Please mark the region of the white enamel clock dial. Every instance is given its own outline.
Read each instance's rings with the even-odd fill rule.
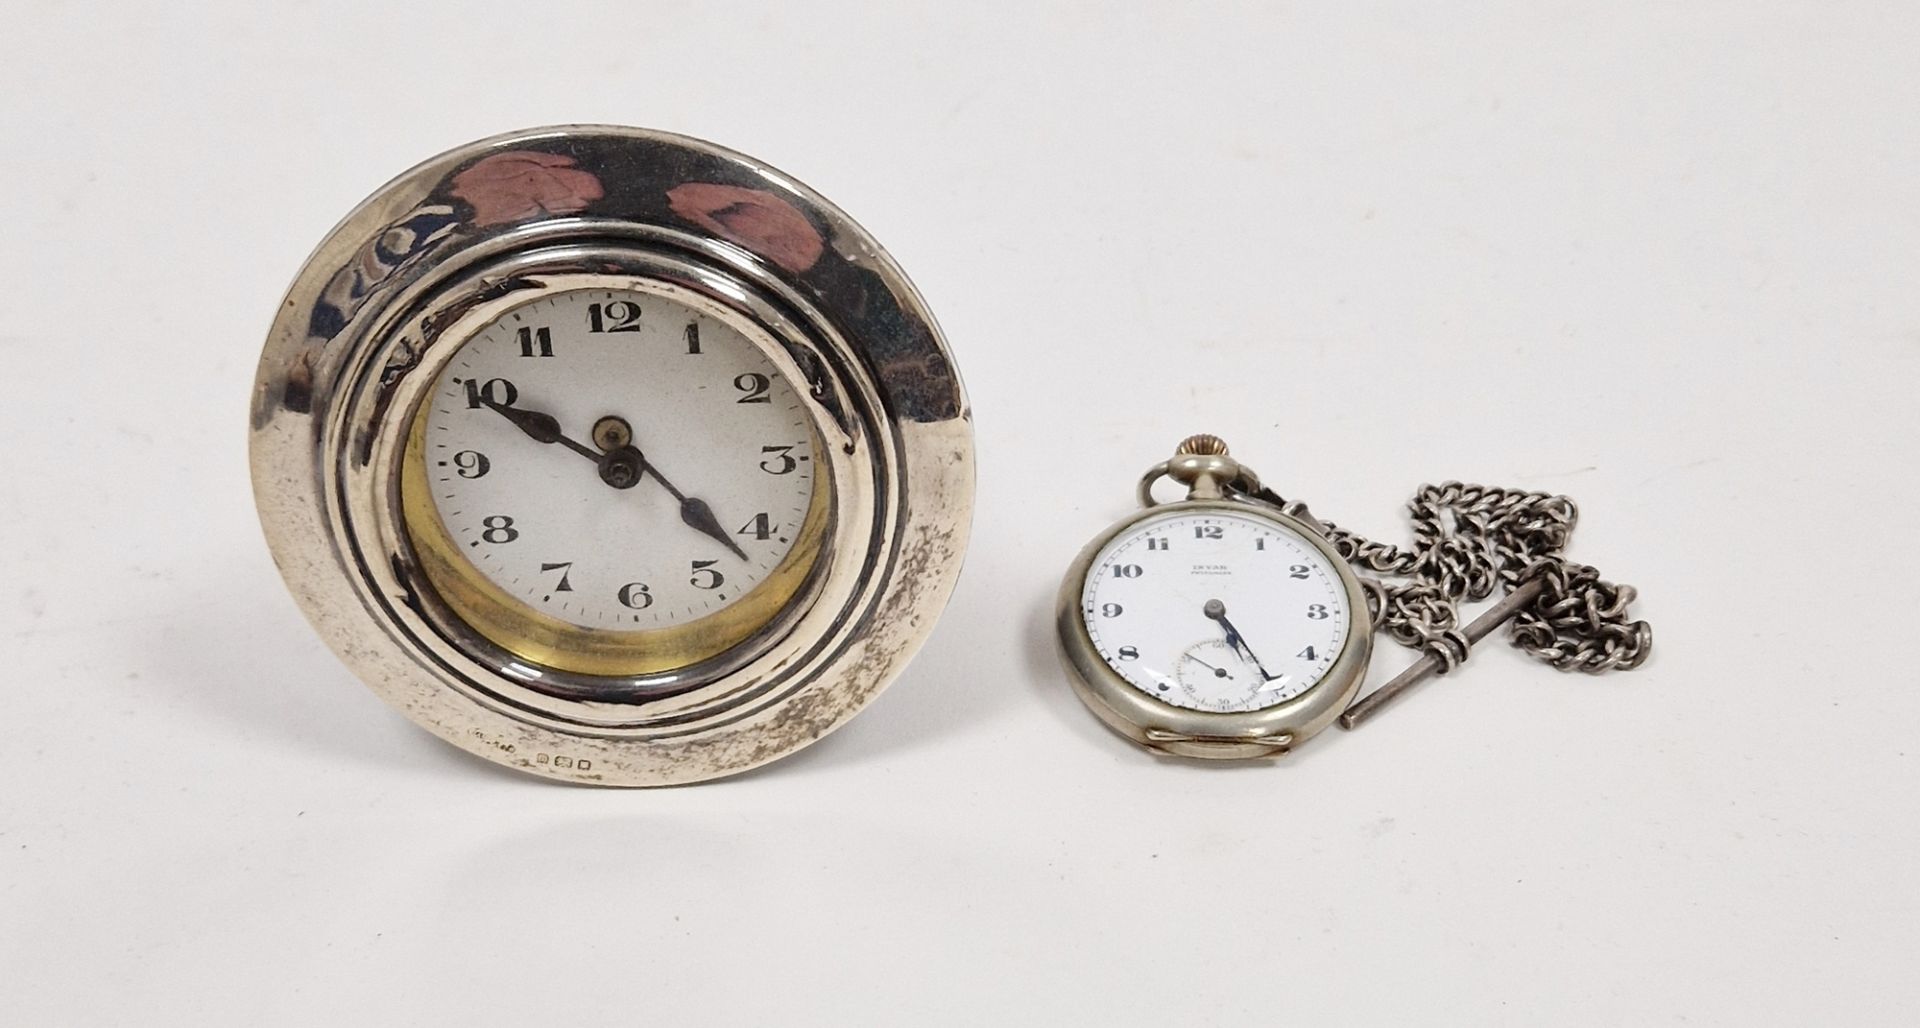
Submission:
[[[1322,679],[1347,645],[1351,616],[1342,579],[1322,553],[1289,528],[1261,517],[1216,511],[1182,511],[1144,519],[1112,540],[1093,560],[1082,589],[1081,614],[1096,652],[1128,685],[1159,701],[1190,710],[1225,713],[1263,710],[1302,695]]]
[[[794,546],[809,513],[815,473],[809,421],[791,384],[759,348],[726,323],[663,296],[627,290],[583,289],[553,295],[509,311],[476,333],[444,367],[426,400],[424,455],[433,504],[456,550],[492,583],[518,602],[577,627],[629,631],[683,624],[723,610],[771,574]],[[621,475],[607,472],[607,439],[595,427],[630,436],[636,459]],[[529,413],[552,419],[528,426]]]

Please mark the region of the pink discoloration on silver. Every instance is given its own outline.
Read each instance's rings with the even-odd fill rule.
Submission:
[[[544,214],[574,214],[605,195],[603,186],[595,174],[576,168],[573,157],[534,151],[509,151],[486,157],[452,178],[452,194],[475,208],[472,223],[478,227],[509,223]]]
[[[778,195],[760,190],[713,183],[685,183],[667,192],[670,208],[679,216],[769,259],[788,272],[802,273],[818,262],[825,248],[821,235],[804,214]]]

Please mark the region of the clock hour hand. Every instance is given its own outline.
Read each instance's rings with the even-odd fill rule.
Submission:
[[[1227,616],[1224,603],[1217,599],[1208,599],[1203,606],[1203,614],[1220,625],[1227,643],[1231,648],[1249,661],[1266,681],[1273,681],[1283,676],[1275,676],[1268,672]]]
[[[491,409],[503,416],[535,441],[545,444],[558,443],[598,463],[604,456],[601,452],[565,436],[562,432],[556,419],[546,413],[523,409],[498,403],[483,396],[482,401]]]

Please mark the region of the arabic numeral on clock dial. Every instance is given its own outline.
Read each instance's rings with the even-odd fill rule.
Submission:
[[[1327,606],[1323,604],[1313,604],[1308,606],[1306,615],[1309,619],[1316,620],[1325,620],[1330,616]]]
[[[1143,566],[1136,564],[1120,564],[1112,566],[1114,577],[1121,579],[1130,579],[1142,577],[1144,571]]]
[[[1200,525],[1194,528],[1195,539],[1217,540],[1222,539],[1224,535],[1223,527],[1211,525]]]
[[[748,536],[760,542],[771,538],[772,532],[769,513],[762,512],[754,516],[754,518],[736,532],[737,535]]]
[[[491,462],[484,454],[473,450],[463,450],[456,453],[452,459],[459,477],[470,479],[477,479],[485,476],[491,468]]]
[[[590,333],[611,333],[638,332],[642,328],[638,323],[642,311],[638,304],[630,301],[616,301],[608,303],[594,303],[589,305],[587,311]]]
[[[651,606],[654,599],[646,584],[638,583],[631,583],[622,587],[617,594],[617,598],[622,605],[634,610],[643,610]]]
[[[759,463],[762,470],[775,475],[784,475],[796,470],[799,461],[791,454],[795,447],[791,445],[762,446],[762,455],[774,455],[768,459],[764,459]]]
[[[737,376],[733,381],[734,387],[745,395],[735,402],[742,404],[761,403],[770,403],[769,391],[771,386],[771,378],[767,375],[755,372],[749,372]]]
[[[707,590],[717,590],[725,581],[724,574],[713,566],[720,563],[716,560],[692,561],[692,573],[688,583],[696,588]]]
[[[493,378],[482,384],[470,378],[464,381],[464,385],[468,409],[479,409],[487,405],[510,407],[514,405],[518,398],[518,391],[512,382],[503,378]]]
[[[515,333],[521,357],[552,357],[554,354],[550,327],[522,327]]]
[[[501,515],[492,515],[482,519],[483,530],[482,537],[486,542],[494,544],[503,544],[511,542],[518,538],[520,533],[514,526],[514,520],[511,516]]]

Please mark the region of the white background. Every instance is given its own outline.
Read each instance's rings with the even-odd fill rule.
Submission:
[[[1920,9],[1909,3],[1526,3],[1107,5],[327,4],[12,5],[0,65],[0,630],[0,1018],[11,1024],[1266,1023],[1912,1024],[1920,1015],[1914,624],[1915,386],[1920,376]],[[557,787],[466,758],[389,711],[315,640],[270,565],[250,503],[243,428],[254,361],[281,292],[308,251],[357,200],[417,160],[482,134],[561,120],[641,124],[705,136],[767,159],[838,201],[889,246],[938,311],[969,384],[979,429],[979,501],[968,569],[942,626],[902,680],[838,735],[768,770],[706,787],[629,793]],[[1170,766],[1127,748],[1082,710],[1057,669],[1047,616],[1058,575],[1083,541],[1128,510],[1134,476],[1191,430],[1219,431],[1279,489],[1364,532],[1403,539],[1400,506],[1419,482],[1455,477],[1570,493],[1584,512],[1571,554],[1641,588],[1658,649],[1647,668],[1599,680],[1559,675],[1496,644],[1357,734],[1328,733],[1277,767]],[[1409,658],[1386,647],[1374,682]]]

